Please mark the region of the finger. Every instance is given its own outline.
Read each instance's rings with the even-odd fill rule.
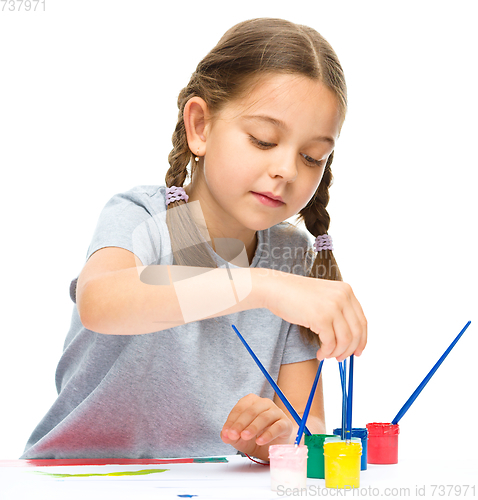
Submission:
[[[277,420],[271,425],[262,432],[256,439],[256,444],[260,446],[265,445],[279,438],[286,438],[290,436],[293,428],[292,423],[288,418],[284,416],[284,418]]]
[[[351,355],[358,351],[358,349],[362,342],[365,348],[364,339],[366,343],[366,336],[364,337],[364,330],[363,325],[358,316],[356,311],[351,302],[350,306],[344,309],[344,318],[347,323],[351,337],[348,345],[343,353],[337,359],[339,362],[342,361]]]
[[[236,440],[241,437],[244,439],[250,439],[254,436],[247,432],[246,434],[242,434],[245,429],[262,413],[268,410],[273,402],[270,400],[265,398],[261,398],[255,395],[249,395],[254,397],[248,397],[241,399],[234,409],[231,412],[230,417],[223,428],[223,432],[229,439]]]
[[[234,422],[237,418],[245,409],[253,404],[256,400],[261,399],[257,395],[250,393],[239,400],[234,406],[230,412],[227,418],[226,422],[230,421]]]
[[[285,415],[273,402],[268,408],[257,414],[256,418],[253,419],[251,423],[244,428],[240,435],[242,439],[246,440],[246,441],[259,436],[268,428],[276,422],[284,418],[284,424],[287,424],[286,420],[290,422],[290,421]]]
[[[334,319],[333,325],[336,337],[336,347],[332,353],[330,354],[329,358],[335,357],[337,361],[341,361],[346,358],[353,340],[352,332],[350,330],[349,325],[342,313]]]
[[[326,358],[330,357],[330,355],[334,350],[336,346],[336,336],[334,331],[333,324],[331,319],[327,319],[322,321],[322,327],[318,329],[319,333],[318,334],[321,342],[321,346],[317,352],[317,359],[320,361]]]
[[[364,335],[362,336],[356,351],[355,354],[358,356],[360,356],[363,352],[367,344],[368,338],[368,333],[366,328]]]
[[[337,342],[338,348],[332,354],[339,362],[344,360],[356,351],[362,339],[364,332],[364,323],[360,321],[360,317],[364,318],[363,313],[350,285],[344,283],[342,288],[343,298],[343,307],[340,315],[336,316],[334,323],[334,329],[338,338]],[[343,339],[340,335],[344,335]]]
[[[226,422],[225,422],[221,431],[221,435],[227,436],[231,428],[236,422],[245,409],[254,403],[255,400],[259,398],[256,394],[248,394],[239,400],[228,415]],[[236,434],[233,439],[237,439]]]
[[[360,356],[365,348],[367,343],[368,333],[368,323],[363,311],[361,305],[353,293],[351,297],[352,301],[352,305],[356,314],[358,324],[357,329],[359,332],[359,340],[356,351],[354,353],[355,355]]]
[[[221,430],[220,436],[223,442],[227,444],[231,444],[231,445],[235,446],[241,441],[241,437],[233,439],[229,436],[228,431]]]

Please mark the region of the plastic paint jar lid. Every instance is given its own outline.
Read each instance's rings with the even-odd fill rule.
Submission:
[[[305,434],[304,439],[309,447],[316,446],[322,446],[326,438],[335,437],[334,435],[324,434],[312,434],[310,435],[306,435]]]
[[[305,457],[307,456],[307,446],[303,445],[298,446],[294,444],[280,444],[276,445],[271,445],[269,448],[269,458],[288,458],[296,456]]]
[[[367,438],[368,434],[367,428],[352,428],[352,436],[355,437],[363,439]],[[333,433],[339,436],[341,435],[342,428],[337,428],[333,430]]]
[[[399,435],[399,424],[384,423],[380,423],[374,422],[366,425],[370,436],[382,436]]]
[[[349,455],[354,454],[358,456],[362,455],[362,446],[360,438],[352,438],[350,442],[342,441],[340,437],[336,436],[338,437],[326,438],[324,444],[324,456],[328,455],[327,451],[333,451],[333,455]]]

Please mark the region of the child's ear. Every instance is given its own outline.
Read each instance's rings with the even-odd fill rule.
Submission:
[[[186,103],[183,114],[188,144],[191,151],[194,155],[203,156],[206,154],[206,146],[207,126],[209,118],[209,110],[205,101],[199,97],[193,97]]]

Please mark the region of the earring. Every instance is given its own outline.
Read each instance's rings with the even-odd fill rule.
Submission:
[[[197,151],[197,156],[196,154],[195,161],[198,162],[199,162],[199,155],[198,157],[199,153],[199,148]]]

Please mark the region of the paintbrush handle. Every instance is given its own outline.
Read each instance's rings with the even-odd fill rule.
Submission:
[[[391,423],[393,424],[397,424],[407,411],[426,385],[442,363],[461,337],[472,321],[468,321],[466,325],[453,341],[444,353],[426,376],[420,384],[407,401],[400,410]]]
[[[274,390],[299,426],[300,427],[301,423],[301,419],[297,413],[289,402],[276,383],[269,374],[248,344],[234,325],[232,327],[241,341],[248,351],[260,369],[273,388]],[[310,431],[305,426],[305,432],[307,435],[311,435]]]
[[[353,385],[354,359],[354,355],[352,354],[349,359],[349,378],[348,382],[349,382],[348,388],[347,399],[347,412],[346,410],[347,418],[347,423],[346,440],[350,440],[352,436],[352,407]]]
[[[303,434],[306,422],[316,390],[320,376],[321,371],[323,363],[322,359],[319,364],[317,372],[309,396],[307,403],[298,432],[295,443],[297,445],[299,445]]]
[[[346,423],[346,413],[347,403],[346,380],[346,360],[338,363],[340,373],[342,392],[342,412],[341,435],[341,439],[345,441]]]

